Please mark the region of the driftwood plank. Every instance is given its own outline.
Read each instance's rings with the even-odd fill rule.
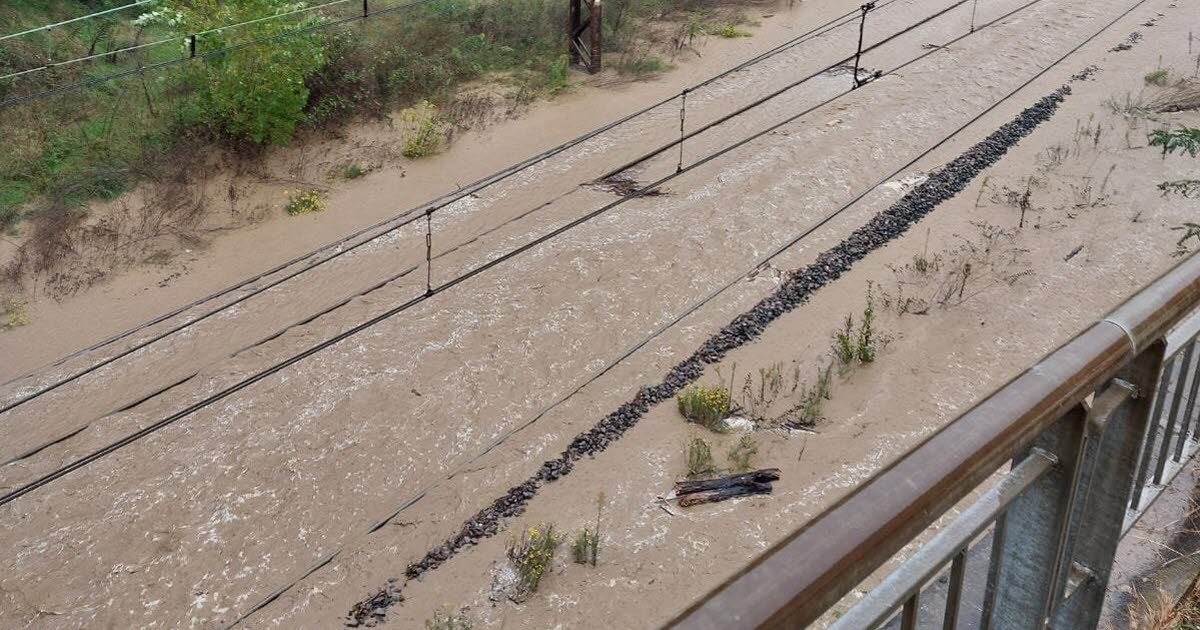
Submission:
[[[729,488],[750,483],[763,483],[778,480],[781,472],[776,468],[770,468],[753,471],[746,473],[725,476],[707,480],[685,481],[676,482],[675,491],[677,495],[683,495],[700,492]]]
[[[690,493],[679,498],[679,506],[686,507],[706,503],[714,503],[741,496],[764,494],[770,494],[773,486],[768,482],[757,482],[751,481],[734,486],[700,492]]]

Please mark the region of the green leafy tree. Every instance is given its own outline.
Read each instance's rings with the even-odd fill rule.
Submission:
[[[286,144],[303,118],[309,95],[306,79],[325,64],[323,40],[317,33],[305,33],[276,39],[209,57],[191,70],[190,82],[195,94],[180,116],[184,122],[211,128],[235,139],[244,139],[263,144]],[[285,15],[307,7],[306,3],[281,0],[165,0],[153,11],[142,18],[143,23],[156,21],[166,25],[183,38],[198,32],[196,44],[198,54],[255,39],[272,37],[311,26],[322,19],[317,12]],[[255,20],[260,21],[217,32],[208,32],[221,27]]]

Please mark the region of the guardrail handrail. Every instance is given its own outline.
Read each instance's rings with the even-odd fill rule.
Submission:
[[[1151,461],[1157,460],[1153,484],[1161,484],[1174,439],[1175,462],[1180,462],[1195,415],[1200,366],[1194,363],[1195,329],[1181,342],[1166,336],[1200,307],[1200,256],[1192,256],[912,449],[768,551],[672,622],[676,628],[794,628],[809,625],[1012,459],[1009,483],[1021,482],[1013,496],[991,499],[996,534],[984,611],[992,627],[1036,627],[1028,621],[1070,620],[1052,627],[1094,627],[1118,539],[1136,516]],[[964,526],[957,540],[932,541],[881,585],[882,594],[869,594],[838,625],[856,628],[852,619],[887,620],[903,603],[902,628],[915,627],[920,585],[931,577],[930,570],[953,560],[952,579],[961,590],[962,556],[979,531]],[[1053,464],[1034,474],[1022,466],[1035,454]],[[958,591],[947,597],[956,616]]]

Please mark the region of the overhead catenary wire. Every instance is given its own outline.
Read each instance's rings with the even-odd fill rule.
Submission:
[[[432,287],[425,293],[412,298],[278,363],[271,365],[236,383],[112,443],[8,492],[0,497],[0,506],[5,505],[186,417],[203,408],[222,400],[311,356],[343,341],[494,268],[634,199],[640,198],[667,183],[712,161],[744,146],[792,122],[853,92],[846,90],[804,110],[687,165],[682,171],[669,174],[594,210],[501,255],[477,266],[441,284]],[[892,74],[943,49],[937,48],[921,54],[895,67],[883,75]],[[1032,0],[978,29],[993,25],[1010,16],[1042,1]],[[834,214],[839,213],[870,192],[873,188],[864,191],[852,201]],[[967,33],[949,41],[948,46],[972,34]],[[926,23],[927,18],[911,28]]]
[[[55,23],[48,24],[16,33],[0,36],[0,41],[3,41],[39,32],[45,32],[59,27],[78,22],[125,10],[142,5],[155,2],[158,0],[137,0],[128,4]]]
[[[324,4],[305,7],[264,17],[226,25],[186,35],[165,38],[141,44],[137,44],[113,50],[57,62],[48,61],[45,65],[0,76],[0,80],[4,80],[74,64],[118,55],[145,49],[169,43],[179,43],[188,47],[189,52],[188,59],[196,56],[196,42],[198,37],[215,34],[249,25],[315,11],[346,3],[351,0],[333,0]]]
[[[416,0],[412,2],[373,11],[365,15],[354,15],[303,27],[269,36],[261,37],[190,56],[176,58],[157,62],[131,69],[112,73],[74,83],[0,101],[0,109],[96,85],[117,79],[174,66],[200,59],[207,59],[223,54],[300,35],[307,34],[380,15],[409,9],[418,6],[429,4],[436,0]]]
[[[339,240],[291,259],[270,269],[85,348],[57,360],[51,366],[58,366],[71,359],[119,341],[201,305],[239,290],[330,249],[337,250],[329,256],[266,284],[216,309],[175,326],[166,331],[144,340],[109,357],[0,406],[0,414],[7,412],[144,348],[300,275],[351,252],[383,236],[409,225],[420,213],[442,208],[507,179],[531,167],[611,130],[670,102],[678,97],[671,96],[570,140],[530,158],[480,179],[458,190],[359,230]],[[699,89],[852,22],[854,10],[830,20],[693,86],[691,90]],[[362,236],[395,222],[400,222],[379,233],[351,245],[347,244]],[[900,0],[887,0],[882,7]]]
[[[655,339],[789,249],[844,211],[870,192],[913,166],[1027,87],[1147,1],[1140,0],[1058,59],[914,158],[847,203],[758,260],[756,264],[719,287],[649,334],[563,396],[543,409],[529,420],[503,434],[483,451],[457,467],[442,479],[451,479],[473,465],[482,457],[569,400]],[[233,628],[283,595],[307,578],[335,560],[351,544],[344,541],[334,550],[323,555],[317,562],[249,608],[225,628]],[[353,539],[359,540],[381,529],[398,516],[426,496],[442,482],[431,483],[403,502],[387,516],[371,525]],[[979,27],[985,28],[1008,17],[1010,13]]]

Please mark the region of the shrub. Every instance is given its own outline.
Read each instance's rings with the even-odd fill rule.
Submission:
[[[440,609],[436,611],[431,619],[425,621],[425,626],[426,630],[472,630],[474,624],[464,614]]]
[[[720,426],[721,421],[728,417],[730,412],[730,394],[729,389],[722,385],[707,387],[696,385],[692,385],[677,394],[677,402],[680,413],[687,419],[714,430]]]
[[[419,105],[404,111],[403,116],[410,129],[402,150],[402,155],[411,159],[418,159],[432,155],[437,152],[441,141],[441,126],[436,107],[427,101],[422,101]]]
[[[289,193],[289,200],[285,207],[288,214],[293,216],[317,212],[321,212],[325,211],[326,207],[320,191],[315,189],[306,191],[298,191],[294,193]]]
[[[540,581],[552,564],[554,554],[561,541],[561,537],[554,531],[553,525],[545,524],[538,527],[532,527],[523,533],[521,540],[513,540],[510,544],[508,555],[517,573],[518,578],[517,589],[518,599],[523,599],[538,589]]]
[[[758,447],[756,442],[752,436],[748,435],[744,435],[728,450],[727,457],[732,470],[739,472],[747,471],[751,469],[754,456],[758,453]]]
[[[192,66],[190,80],[196,90],[196,98],[180,114],[186,124],[210,128],[236,140],[247,140],[260,144],[287,144],[304,115],[309,95],[306,79],[325,64],[325,53],[322,38],[312,33],[277,38],[266,44],[246,47],[206,59],[204,63]],[[295,10],[296,4],[290,0],[241,0],[235,3],[216,0],[168,0],[144,22],[158,21],[170,26],[180,37],[233,23],[247,22]],[[299,21],[280,19],[255,22],[231,31],[205,34],[196,41],[199,51],[214,49],[255,38],[274,37],[319,23],[322,18],[315,12]]]
[[[1149,135],[1149,146],[1162,146],[1163,159],[1177,149],[1182,153],[1186,152],[1192,157],[1196,157],[1200,150],[1200,128],[1182,127],[1178,130],[1156,130]]]
[[[718,473],[709,445],[702,438],[693,436],[687,443],[685,447],[686,475],[689,480]]]

